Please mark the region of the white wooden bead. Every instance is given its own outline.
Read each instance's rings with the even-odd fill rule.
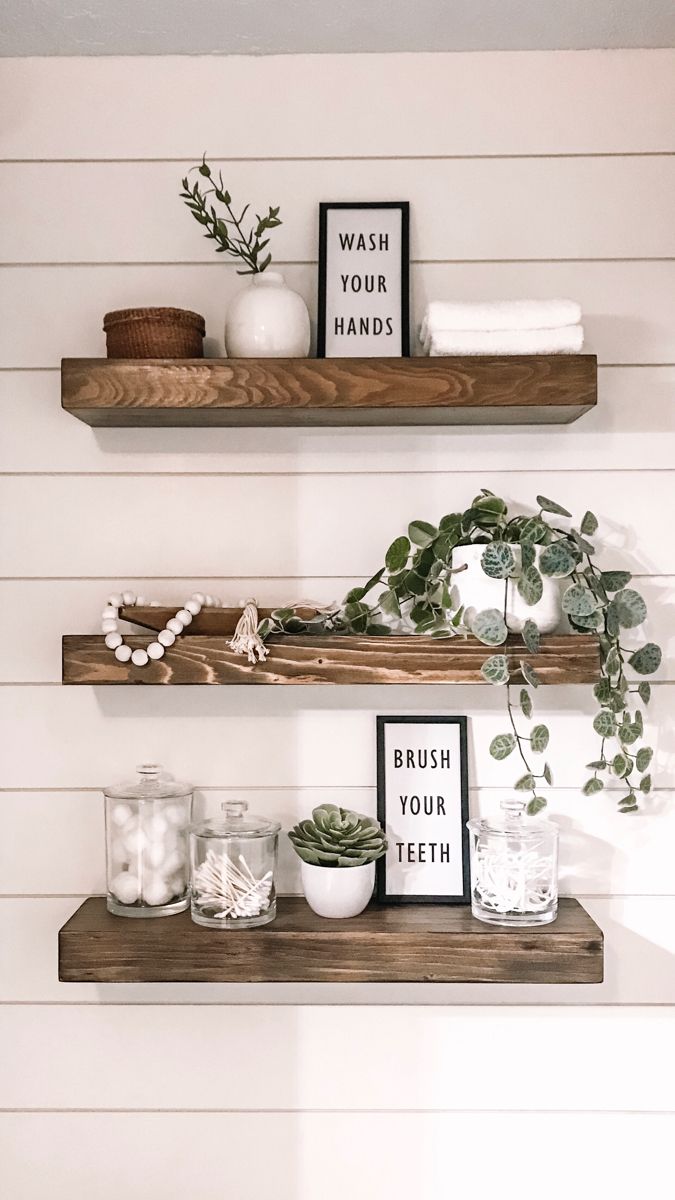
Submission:
[[[123,595],[120,593],[113,593],[108,598],[108,604],[118,610],[123,604]]]
[[[145,598],[141,595],[138,595],[135,602],[136,606],[145,606],[147,602]]]
[[[133,651],[131,658],[132,664],[139,667],[147,665],[149,659],[146,650],[141,648],[138,648]]]
[[[130,591],[125,591],[123,594],[123,602],[125,606],[134,606],[136,599],[136,594]]]
[[[147,650],[148,657],[152,660],[158,660],[162,658],[165,652],[164,647],[162,644],[156,641],[148,645]]]
[[[108,604],[101,612],[101,619],[104,620],[108,619],[112,619],[116,620],[118,615],[117,608]]]
[[[184,627],[182,622],[176,616],[168,620],[166,624],[166,629],[176,635],[180,635],[182,632]]]
[[[104,634],[113,633],[117,632],[118,628],[117,620],[113,619],[105,619],[101,621],[101,629]]]
[[[124,644],[122,644],[115,649],[115,656],[118,661],[124,663],[129,661],[133,655],[130,647]]]
[[[195,592],[191,598],[192,600],[200,605],[200,607],[204,606],[206,599],[204,594],[200,592]]]
[[[184,608],[177,612],[176,619],[180,621],[184,627],[190,624],[192,620],[192,615],[190,611]]]
[[[133,904],[139,899],[140,889],[140,885],[137,877],[129,872],[121,872],[111,882],[111,890],[114,896],[123,904]]]
[[[207,594],[204,601],[205,606],[212,607],[214,603],[213,597],[211,595]]]
[[[222,607],[222,601],[221,597],[217,596],[216,595],[213,599],[213,601],[214,607],[218,607],[218,608]]]
[[[155,600],[151,600],[153,601],[150,601],[150,606],[153,607],[158,607],[160,606],[160,602]]]
[[[167,628],[158,633],[157,640],[162,646],[167,648],[173,645],[175,641],[175,634]]]
[[[193,616],[198,615],[202,608],[202,604],[198,602],[195,598],[191,598],[186,602],[185,606],[185,610]]]
[[[108,632],[105,637],[105,644],[109,649],[114,650],[121,646],[123,640],[122,635],[117,632]]]

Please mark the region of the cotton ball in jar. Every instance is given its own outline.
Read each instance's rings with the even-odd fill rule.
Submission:
[[[158,906],[167,903],[171,896],[171,892],[165,879],[157,875],[152,875],[144,882],[142,895],[143,901],[150,906]]]
[[[156,841],[162,839],[166,833],[168,828],[167,818],[160,813],[156,813],[143,822],[143,828],[148,838],[152,841]]]
[[[149,844],[144,851],[144,860],[150,867],[155,869],[161,866],[165,858],[165,847],[161,841],[154,841]]]
[[[163,872],[165,876],[172,874],[182,868],[185,864],[186,859],[184,853],[177,848],[167,855],[163,865]]]
[[[175,827],[180,829],[185,827],[188,823],[188,817],[184,808],[179,805],[171,805],[166,808],[164,815],[167,821]]]
[[[120,872],[112,881],[110,886],[113,894],[122,904],[133,904],[138,901],[140,893],[140,886],[138,878],[130,872]]]
[[[184,874],[177,874],[168,881],[168,884],[172,897],[183,897],[187,887],[187,881]]]
[[[116,826],[121,827],[127,824],[130,820],[132,816],[132,810],[127,804],[116,804],[111,811],[111,820]]]
[[[127,850],[133,855],[140,854],[146,846],[148,840],[142,829],[138,828],[133,828],[131,832],[127,833],[124,839],[124,844]]]

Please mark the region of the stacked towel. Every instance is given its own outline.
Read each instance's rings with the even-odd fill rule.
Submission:
[[[420,330],[420,340],[426,352],[433,356],[452,355],[578,353],[583,345],[583,329],[580,323],[581,309],[578,303],[568,300],[524,300],[514,301],[466,303],[435,301],[428,305]]]

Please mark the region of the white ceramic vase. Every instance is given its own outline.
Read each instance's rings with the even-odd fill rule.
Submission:
[[[299,358],[308,356],[310,345],[310,322],[307,307],[302,297],[286,285],[282,274],[267,270],[253,276],[250,284],[234,296],[227,312],[225,330],[225,343],[228,356],[246,358],[264,357]]]
[[[305,897],[309,905],[317,915],[328,918],[347,918],[356,916],[364,910],[372,896],[375,880],[375,862],[353,867],[325,867],[317,866],[301,861],[301,875]]]
[[[453,572],[452,583],[459,593],[460,601],[465,608],[464,619],[469,628],[476,613],[484,609],[497,608],[501,613],[504,608],[504,580],[491,578],[484,573],[481,564],[481,558],[486,545],[459,546],[453,550],[452,559]],[[506,625],[511,632],[520,633],[529,618],[536,623],[541,633],[553,633],[562,623],[560,582],[542,575],[543,590],[541,599],[535,605],[527,605],[518,592],[516,579],[507,579],[506,614]],[[512,545],[512,550],[518,566],[520,565],[520,546]],[[536,547],[536,563],[538,563],[542,547]]]

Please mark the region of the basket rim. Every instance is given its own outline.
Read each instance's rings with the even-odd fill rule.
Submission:
[[[103,328],[105,332],[119,325],[146,322],[157,323],[161,322],[176,327],[188,327],[192,329],[197,329],[204,337],[205,331],[205,321],[202,315],[193,311],[170,307],[146,307],[114,310],[105,314],[103,320]]]

